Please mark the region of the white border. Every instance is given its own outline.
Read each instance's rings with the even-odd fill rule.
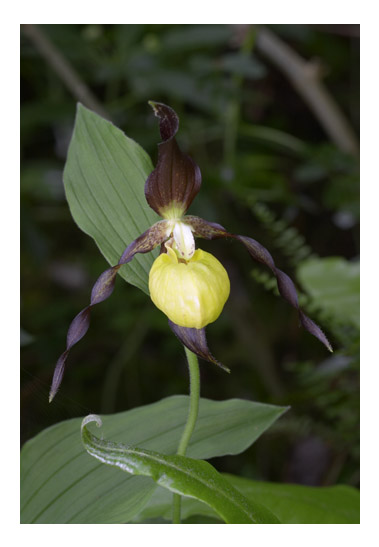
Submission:
[[[19,155],[16,144],[19,140],[19,108],[17,95],[19,58],[19,22],[69,24],[96,21],[110,24],[114,22],[162,24],[175,23],[248,23],[301,24],[310,20],[327,24],[362,23],[363,45],[362,64],[363,82],[362,115],[363,150],[362,185],[362,252],[364,259],[362,294],[364,304],[362,308],[362,354],[364,393],[362,408],[362,429],[364,454],[362,479],[363,487],[362,521],[366,529],[374,524],[377,518],[375,501],[370,502],[370,486],[376,481],[377,453],[371,443],[377,439],[376,411],[377,383],[378,357],[372,342],[377,338],[377,318],[370,319],[377,290],[377,268],[366,263],[376,261],[378,202],[378,117],[377,38],[377,20],[373,9],[365,9],[362,4],[321,1],[312,4],[296,1],[259,3],[235,1],[224,4],[192,0],[188,3],[170,2],[140,2],[132,7],[127,1],[102,3],[66,1],[55,5],[50,2],[16,2],[2,11],[2,84],[1,88],[2,122],[1,142],[2,156],[2,282],[4,307],[2,311],[3,369],[2,425],[1,434],[6,440],[6,458],[2,463],[3,479],[2,498],[5,505],[2,514],[5,530],[4,537],[12,537],[12,542],[23,541],[29,545],[67,545],[67,541],[97,545],[118,541],[128,545],[136,539],[142,546],[145,542],[188,545],[198,537],[202,544],[228,545],[245,540],[254,544],[307,545],[319,545],[322,539],[327,546],[342,542],[346,546],[360,544],[363,539],[358,525],[296,525],[279,528],[252,527],[188,526],[184,530],[175,526],[152,526],[130,525],[126,528],[116,528],[111,525],[89,525],[83,526],[43,525],[35,526],[18,524],[18,491],[14,489],[17,483],[18,421],[17,387],[18,381],[16,354],[18,349],[18,291],[19,194],[17,186]]]

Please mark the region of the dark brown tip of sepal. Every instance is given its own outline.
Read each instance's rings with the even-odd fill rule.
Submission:
[[[333,349],[329,341],[319,326],[315,323],[299,309],[299,315],[300,321],[303,327],[325,345],[326,348],[333,354]]]
[[[66,349],[59,358],[56,364],[51,388],[49,398],[50,403],[55,396],[62,381],[65,368],[65,364],[70,350],[75,344],[81,340],[88,330],[90,322],[90,316],[92,307],[106,300],[112,293],[114,289],[117,273],[121,266],[131,261],[137,253],[146,253],[151,251],[167,239],[167,221],[160,221],[153,225],[127,247],[120,259],[118,264],[108,269],[101,274],[94,285],[91,294],[90,305],[83,309],[73,320],[69,327],[67,336]]]
[[[332,347],[327,338],[318,325],[305,315],[299,306],[297,292],[294,283],[288,275],[276,267],[274,260],[269,251],[257,241],[249,237],[230,233],[222,226],[218,224],[209,222],[201,218],[187,215],[183,220],[190,225],[195,236],[207,239],[228,238],[232,238],[241,242],[245,247],[252,258],[268,267],[276,277],[277,284],[280,295],[292,306],[298,311],[301,324],[307,331],[318,339],[329,351],[333,351]]]
[[[218,366],[230,374],[230,369],[218,361],[210,352],[207,344],[205,332],[205,328],[200,329],[181,327],[169,320],[168,322],[170,327],[181,343],[194,353],[199,357]]]
[[[145,187],[145,197],[150,207],[163,218],[180,218],[187,210],[200,189],[201,185],[201,173],[199,168],[193,160],[181,151],[174,137],[178,129],[179,121],[175,112],[168,106],[150,101],[156,115],[160,121],[160,130],[162,141],[158,146],[158,159],[156,167],[146,180]]]
[[[172,138],[177,133],[179,126],[179,119],[175,111],[170,107],[162,103],[157,102],[149,100],[148,103],[153,109],[156,117],[160,119],[159,125],[161,137],[164,142]]]
[[[66,350],[60,357],[57,362],[55,368],[52,382],[49,394],[49,403],[51,403],[55,396],[57,392],[62,381],[65,368],[65,365],[69,350]]]
[[[304,313],[299,306],[297,292],[294,284],[290,277],[284,272],[277,268],[269,251],[258,242],[251,238],[238,235],[233,237],[243,243],[252,258],[257,261],[267,266],[272,271],[276,278],[279,292],[282,297],[294,308],[298,311],[301,324],[307,331],[318,339],[329,351],[333,352],[331,345],[319,326]]]

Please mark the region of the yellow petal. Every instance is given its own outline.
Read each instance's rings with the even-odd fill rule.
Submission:
[[[218,260],[212,255],[200,249],[196,250],[192,258],[186,262],[180,261],[173,249],[167,248],[168,253],[161,254],[154,262],[149,275],[149,287],[151,299],[157,307],[167,315],[169,319],[181,327],[185,327],[201,329],[218,318],[230,293],[230,284],[227,272]]]

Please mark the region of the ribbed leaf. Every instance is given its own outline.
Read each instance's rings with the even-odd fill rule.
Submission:
[[[73,218],[81,229],[93,238],[104,256],[111,266],[116,265],[127,246],[159,219],[146,202],[144,191],[145,182],[153,167],[150,158],[141,147],[110,122],[102,118],[78,103],[75,126],[64,171],[64,183],[67,198]],[[148,274],[154,258],[158,255],[158,251],[144,255],[137,255],[131,263],[121,268],[120,275],[130,283],[138,287],[148,294]]]
[[[63,422],[45,430],[24,445],[21,452],[21,522],[26,523],[121,523],[130,521],[142,508],[157,487],[149,478],[130,476],[98,463],[87,455],[80,441],[80,417]],[[285,408],[236,399],[221,402],[201,399],[198,420],[187,453],[190,457],[205,459],[243,452],[249,446],[277,419],[284,413]],[[189,400],[187,396],[173,396],[155,403],[121,413],[103,417],[103,423],[109,437],[166,454],[175,454],[187,417]]]
[[[291,484],[279,484],[256,481],[228,474],[224,474],[225,478],[248,499],[252,502],[256,502],[270,508],[283,524],[348,524],[359,523],[359,492],[352,487],[341,485],[330,487],[313,487]],[[134,522],[142,522],[162,516],[167,521],[171,519],[171,507],[172,503],[171,496],[165,489],[160,487],[154,493],[142,511],[134,518]],[[181,512],[183,520],[199,515],[205,518],[217,518],[217,514],[208,506],[194,499],[183,498]]]
[[[90,415],[82,421],[82,441],[87,452],[102,463],[119,469],[133,475],[139,475],[151,477],[157,484],[175,493],[194,498],[205,503],[214,509],[219,516],[227,523],[234,524],[255,524],[280,523],[273,514],[258,504],[252,503],[235,489],[228,482],[215,468],[205,461],[177,455],[167,455],[157,452],[99,439],[88,430],[88,423],[95,422],[100,428],[102,424],[100,417],[94,415]]]
[[[360,326],[360,265],[359,261],[349,261],[342,257],[327,257],[325,258],[315,258],[309,259],[300,263],[297,270],[298,277],[303,287],[312,298],[315,304],[333,318],[333,321],[342,324],[353,324],[358,330]]]

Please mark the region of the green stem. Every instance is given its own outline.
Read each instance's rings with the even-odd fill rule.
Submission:
[[[189,367],[190,383],[190,399],[189,410],[186,424],[178,447],[177,454],[184,456],[186,452],[191,436],[195,427],[198,414],[200,394],[200,377],[199,366],[197,356],[185,347],[185,351]],[[177,494],[174,494],[173,499],[173,524],[180,524],[181,502],[181,496]]]
[[[234,169],[235,165],[236,148],[241,111],[241,101],[240,92],[243,84],[244,78],[241,74],[236,74],[232,76],[232,81],[234,88],[234,97],[230,102],[226,109],[225,120],[224,147],[224,153],[225,163],[227,167]],[[240,52],[246,56],[250,55],[253,50],[255,43],[255,37],[256,33],[254,29],[250,27],[240,47]]]

